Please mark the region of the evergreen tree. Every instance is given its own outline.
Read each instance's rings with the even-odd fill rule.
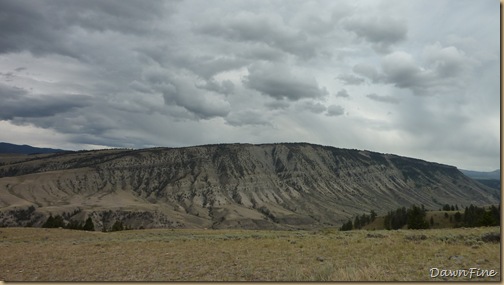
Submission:
[[[124,227],[121,221],[116,221],[113,225],[111,231],[120,231],[124,230]]]
[[[352,221],[350,219],[340,227],[340,231],[348,231],[353,229]]]
[[[459,212],[458,212],[454,214],[454,218],[456,223],[460,223],[462,220],[462,214]]]
[[[370,214],[370,218],[371,222],[373,222],[377,216],[377,213],[373,210],[371,210]]]
[[[46,221],[42,226],[42,228],[54,228],[54,218],[51,213],[50,215]]]
[[[77,221],[75,220],[71,220],[66,226],[65,228],[70,229],[78,230],[82,230],[83,229],[83,225],[82,222]]]
[[[88,217],[82,229],[86,231],[94,231],[94,224],[91,218],[92,217]]]
[[[425,218],[426,215],[425,208],[421,208],[415,205],[414,205],[408,210],[407,221],[408,229],[425,229],[429,227],[429,225]]]
[[[42,226],[44,228],[57,228],[61,227],[61,228],[65,227],[65,224],[62,216],[58,215],[57,214],[54,218],[51,213],[50,215],[46,221]]]
[[[360,229],[362,227],[361,222],[361,220],[358,215],[357,217],[356,215],[353,226],[356,229]]]

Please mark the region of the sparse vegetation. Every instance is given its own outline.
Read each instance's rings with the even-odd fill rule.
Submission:
[[[306,281],[467,281],[468,277],[445,277],[431,278],[428,271],[433,267],[449,269],[459,269],[475,267],[499,272],[498,276],[470,279],[474,281],[496,281],[500,280],[500,227],[483,227],[483,228],[411,230],[387,231],[383,230],[371,231],[364,230],[343,232],[335,231],[277,231],[217,230],[178,230],[160,229],[121,231],[108,233],[36,228],[0,228],[0,280],[12,281]]]

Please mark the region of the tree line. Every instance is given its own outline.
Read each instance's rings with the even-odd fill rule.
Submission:
[[[447,204],[443,206],[443,211],[458,211],[452,217],[445,213],[445,218],[449,217],[451,222],[454,222],[455,227],[472,227],[495,226],[500,226],[500,203],[498,207],[493,205],[487,209],[483,207],[478,207],[471,204],[469,207],[465,207],[462,214],[459,210],[458,205],[449,205]],[[399,229],[406,225],[408,229],[426,229],[435,224],[432,216],[429,223],[426,219],[426,210],[423,205],[420,207],[414,205],[408,209],[404,207],[388,212],[384,220],[384,227],[389,230],[394,229]]]
[[[399,229],[406,225],[407,225],[408,229],[425,229],[429,228],[429,223],[426,219],[426,210],[424,205],[419,206],[413,205],[408,209],[404,208],[406,207],[399,208],[394,211],[389,211],[384,219],[384,225],[385,229],[389,230],[394,229]]]
[[[488,210],[483,207],[478,207],[471,204],[469,207],[465,207],[463,215],[458,211],[454,216],[455,223],[455,227],[471,227],[494,226],[500,226],[500,207],[500,203],[497,208],[495,205],[490,206]]]
[[[59,228],[79,230],[90,231],[94,231],[95,229],[94,224],[90,216],[84,222],[73,220],[67,223],[65,223],[64,219],[61,215],[57,215],[53,217],[52,214],[51,214],[46,221],[42,226],[42,228]]]
[[[71,220],[66,224],[64,219],[61,215],[57,215],[53,217],[51,214],[46,221],[42,226],[42,228],[58,228],[89,231],[95,231],[95,226],[90,216],[83,222],[81,221]],[[117,220],[112,226],[110,230],[111,232],[116,231],[129,230],[132,228],[125,226],[122,222]],[[107,231],[105,227],[101,231],[106,232]]]
[[[359,216],[358,214],[353,220],[353,223],[351,219],[350,219],[340,227],[339,231],[348,231],[354,229],[360,229],[366,225],[374,221],[377,215],[375,211],[373,210],[372,209],[369,215],[363,214]]]

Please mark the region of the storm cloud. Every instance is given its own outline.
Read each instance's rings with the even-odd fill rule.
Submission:
[[[491,0],[471,1],[309,1],[298,0],[257,2],[237,1],[222,3],[199,1],[123,1],[0,0],[0,141],[48,147],[71,149],[121,147],[183,146],[229,142],[263,143],[268,142],[303,141],[339,147],[365,149],[421,158],[475,170],[493,170],[499,167],[500,135],[500,80],[499,3]]]

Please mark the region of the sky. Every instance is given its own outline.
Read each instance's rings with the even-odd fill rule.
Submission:
[[[392,0],[380,1],[346,0],[227,1],[53,0],[0,0],[0,141],[72,150],[110,148],[179,147],[220,143],[256,143],[305,142],[343,148],[360,149],[412,157],[456,166],[463,169],[490,171],[500,168],[500,4],[498,0]]]

